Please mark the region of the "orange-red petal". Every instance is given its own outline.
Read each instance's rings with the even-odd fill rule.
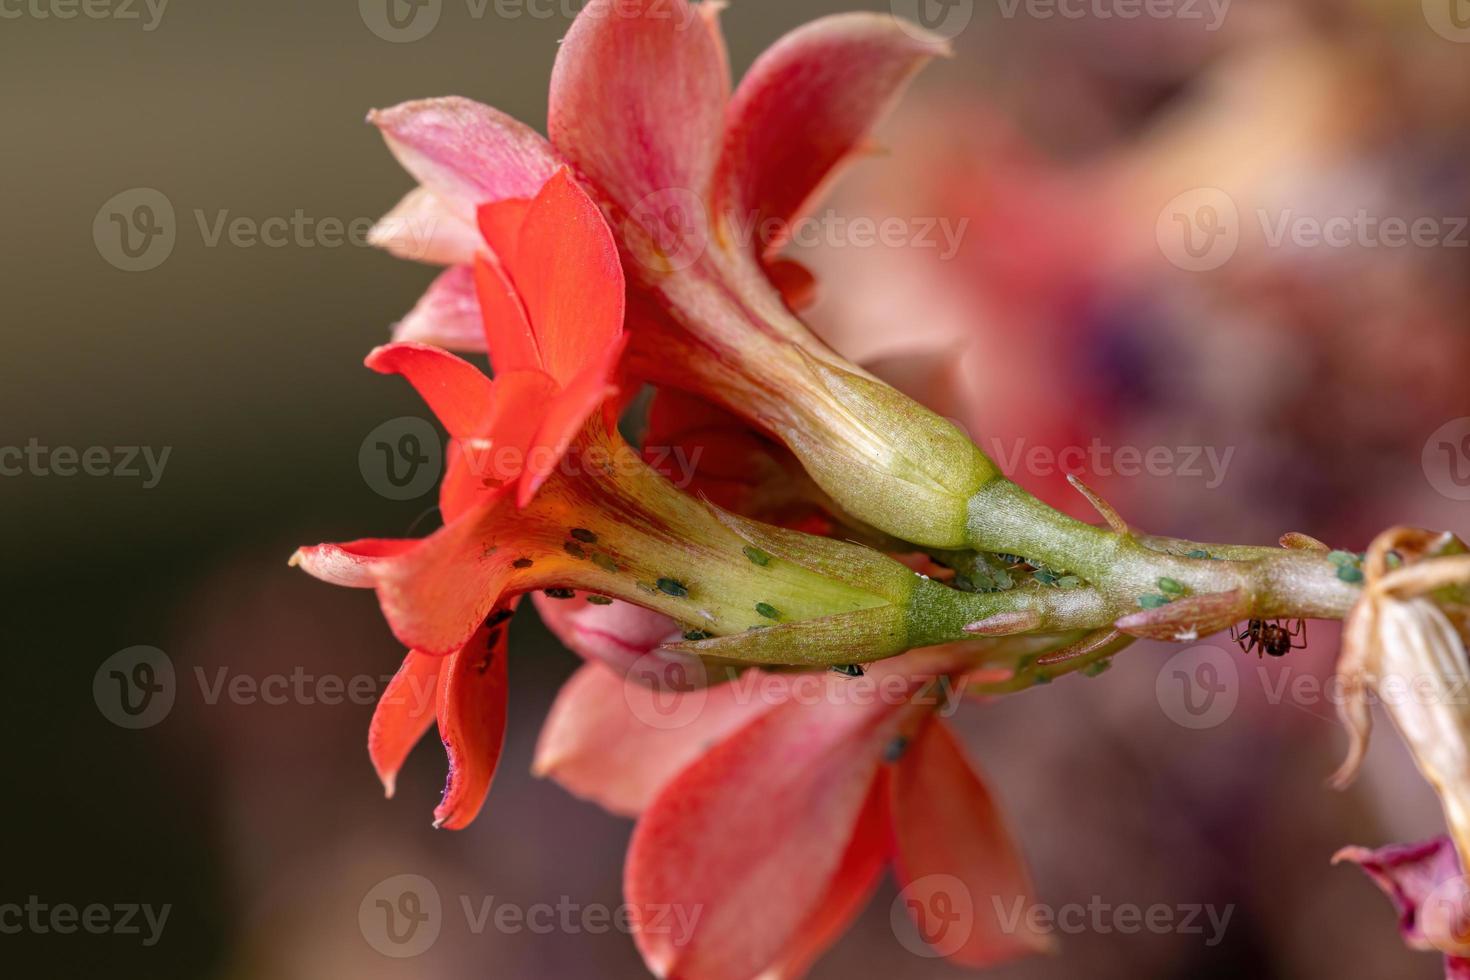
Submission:
[[[695,976],[710,980],[746,980],[807,953],[805,930],[840,872],[889,743],[898,734],[908,701],[882,696],[890,686],[855,696],[855,687],[774,706],[689,767],[662,790],[639,822],[631,844],[625,871],[625,895],[635,911],[635,938],[651,970],[661,976]],[[636,912],[659,904],[703,911],[691,938],[652,928]],[[833,679],[849,685],[878,684],[876,669],[867,678]]]
[[[440,348],[417,343],[393,343],[376,348],[367,356],[366,365],[379,373],[401,375],[414,387],[446,429],[457,438],[475,437],[485,432],[493,402],[491,380],[474,365]]]
[[[443,665],[438,700],[438,726],[448,759],[449,771],[443,797],[434,812],[434,826],[459,830],[471,823],[482,807],[497,768],[505,736],[508,691],[507,648],[508,622],[495,622],[482,625],[461,649],[449,657]]]
[[[388,797],[394,796],[397,775],[409,753],[436,719],[440,669],[445,660],[409,651],[399,669],[385,689],[377,704],[368,731],[369,756]]]
[[[573,441],[591,416],[618,391],[613,380],[627,340],[626,335],[615,338],[582,372],[567,388],[541,407],[539,421],[525,469],[521,476],[517,505],[524,508],[561,461]]]
[[[539,776],[549,777],[571,793],[594,802],[618,815],[637,816],[669,781],[700,756],[768,707],[758,699],[740,698],[740,687],[730,684],[682,693],[675,691],[652,692],[600,661],[583,665],[562,688],[540,733],[533,770]],[[684,721],[688,722],[665,727],[664,721]],[[654,709],[652,698],[665,699]]]
[[[478,300],[485,345],[496,373],[519,370],[542,370],[542,362],[530,321],[523,302],[504,265],[478,256],[474,266],[474,288]]]
[[[874,783],[837,872],[830,883],[826,894],[796,934],[796,939],[779,964],[763,975],[762,980],[794,980],[805,975],[812,965],[849,927],[869,901],[890,855],[890,825],[887,801],[888,795],[887,774],[881,771]]]
[[[1006,929],[997,910],[1032,907],[1034,894],[1023,860],[988,790],[966,760],[963,751],[945,725],[935,719],[923,727],[892,774],[890,803],[896,844],[895,865],[900,885],[912,891],[908,905],[923,938],[951,960],[971,967],[985,967],[1051,948],[1048,935],[1029,931],[1025,915],[1015,927]],[[925,919],[919,918],[924,911],[934,912]]]
[[[565,167],[556,173],[531,203],[521,227],[516,258],[508,266],[533,330],[543,369],[565,387],[571,385],[590,365],[598,363],[622,333],[625,301],[624,277],[616,243],[600,211]]]

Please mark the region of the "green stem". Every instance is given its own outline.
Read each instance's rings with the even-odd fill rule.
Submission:
[[[1139,536],[1084,523],[1052,509],[1008,480],[994,480],[971,498],[967,529],[971,546],[979,551],[1015,554],[1058,571],[1064,570],[1083,579],[1085,587],[1064,589],[1031,581],[1006,591],[977,594],[961,593],[937,585],[916,591],[909,627],[915,643],[942,643],[974,635],[965,628],[987,619],[1003,630],[1010,616],[1019,631],[1097,630],[1145,608],[1141,601],[1150,596],[1167,599],[1238,591],[1242,596],[1241,618],[1343,618],[1358,598],[1361,587],[1341,577],[1341,568],[1321,552],[1250,546],[1211,546],[1175,539]]]

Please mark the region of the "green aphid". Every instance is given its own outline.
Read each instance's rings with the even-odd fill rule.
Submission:
[[[569,541],[564,543],[563,548],[566,553],[575,559],[584,560],[587,558],[587,554],[580,544],[574,541]]]
[[[1167,596],[1176,597],[1184,595],[1186,591],[1185,586],[1177,580],[1167,577],[1162,577],[1157,580],[1156,584],[1160,591]]]
[[[614,600],[606,596],[598,595],[589,595],[587,598],[588,603],[593,605],[606,606],[611,605]]]
[[[575,598],[575,590],[570,588],[554,587],[544,589],[544,594],[550,598],[563,600]]]
[[[683,639],[691,641],[697,641],[709,639],[711,634],[702,630],[696,629],[683,632]]]
[[[667,595],[678,598],[688,597],[689,591],[686,585],[676,579],[664,577],[657,580],[656,585],[657,589]]]
[[[1193,559],[1211,559],[1212,557],[1209,552],[1202,549],[1194,549],[1187,553],[1186,557]]]
[[[1160,594],[1145,594],[1139,598],[1138,603],[1143,609],[1156,609],[1166,605],[1170,602],[1169,598]]]
[[[1065,575],[1056,580],[1056,586],[1063,589],[1072,589],[1080,587],[1082,583],[1080,578],[1075,575]]]
[[[1104,659],[1088,665],[1083,668],[1084,675],[1090,677],[1096,677],[1110,669],[1112,663],[1111,659]]]
[[[959,591],[971,593],[976,592],[976,586],[967,576],[958,574],[957,573],[950,583],[952,587]]]
[[[598,539],[597,535],[593,532],[584,528],[573,528],[570,532],[570,536],[577,541],[587,544],[595,544]]]
[[[1055,585],[1060,576],[1056,573],[1049,569],[1043,567],[1037,569],[1034,573],[1034,578],[1038,581],[1046,585]]]
[[[1344,582],[1356,584],[1364,581],[1364,573],[1357,567],[1344,565],[1337,568],[1337,577]]]
[[[763,567],[768,566],[772,559],[771,555],[753,546],[745,546],[742,550],[744,555],[753,563]]]
[[[1340,550],[1334,550],[1328,554],[1328,560],[1339,567],[1352,566],[1358,564],[1359,560],[1358,556],[1352,553]]]
[[[620,571],[619,567],[611,557],[603,553],[598,552],[592,554],[591,559],[594,564],[600,568],[610,573],[616,574]]]
[[[758,602],[755,606],[755,611],[763,617],[774,620],[779,618],[779,611],[771,604],[764,602]]]

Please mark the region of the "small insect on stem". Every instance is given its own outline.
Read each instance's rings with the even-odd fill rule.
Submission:
[[[1306,624],[1304,619],[1295,620],[1294,625],[1285,626],[1278,620],[1251,619],[1240,633],[1232,636],[1246,654],[1256,649],[1259,658],[1265,655],[1283,657],[1292,650],[1306,647]]]

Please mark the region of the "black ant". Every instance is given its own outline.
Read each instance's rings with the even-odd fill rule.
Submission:
[[[1238,635],[1231,634],[1246,654],[1257,649],[1258,659],[1263,653],[1276,657],[1282,657],[1292,650],[1306,647],[1306,620],[1298,619],[1293,627],[1282,626],[1280,621],[1270,621],[1262,619],[1251,619],[1244,630]]]

